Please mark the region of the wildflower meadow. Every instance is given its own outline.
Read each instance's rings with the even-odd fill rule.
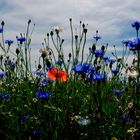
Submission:
[[[63,50],[65,39],[61,38],[62,30],[60,27],[54,27],[46,36],[40,48],[40,56],[36,61],[36,65],[35,67],[31,61],[31,50],[32,36],[35,27],[31,20],[28,21],[25,33],[20,33],[19,36],[15,36],[16,42],[12,40],[6,40],[5,31],[6,24],[2,20],[0,27],[0,139],[3,140],[139,140],[140,138],[140,37],[139,39],[140,21],[134,21],[130,27],[136,31],[136,35],[133,40],[122,40],[122,56],[117,56],[116,50],[116,46],[112,46],[114,51],[109,56],[107,53],[110,46],[106,44],[100,46],[99,43],[102,38],[97,30],[93,36],[93,41],[90,46],[86,46],[88,30],[87,26],[80,20],[79,32],[75,34],[73,27],[73,19],[69,19],[71,42],[68,49],[68,56],[65,55],[65,51]],[[130,52],[133,59],[131,64],[127,61],[130,56]],[[85,45],[88,49],[88,55],[85,55]],[[15,52],[13,52],[12,47],[16,47]]]

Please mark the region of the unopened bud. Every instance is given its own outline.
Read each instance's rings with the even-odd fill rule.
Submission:
[[[16,54],[18,55],[20,51],[18,47],[16,50]]]
[[[4,20],[3,22],[2,20],[1,25],[4,26],[5,24]]]
[[[31,20],[29,20],[28,23],[29,25],[31,22]]]

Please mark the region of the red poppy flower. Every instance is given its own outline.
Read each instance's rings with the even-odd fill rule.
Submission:
[[[58,68],[53,68],[50,70],[48,70],[48,78],[53,79],[51,80],[55,80],[64,81],[64,82],[67,81],[67,73],[65,71],[57,69]]]

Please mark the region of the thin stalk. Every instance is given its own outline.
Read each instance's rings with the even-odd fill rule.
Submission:
[[[43,57],[43,70],[46,77],[45,66],[45,59]]]
[[[84,55],[84,50],[86,42],[86,33],[85,31],[85,36],[83,45],[82,50],[82,56],[81,65],[83,63]]]
[[[48,48],[51,52],[53,56],[54,60],[55,64],[56,63],[56,59],[53,51],[51,48]]]
[[[137,65],[138,69],[137,82],[138,83],[139,83],[140,71],[140,49],[139,51],[140,47],[139,49],[137,45],[138,51],[137,49],[138,57],[138,61]],[[137,40],[138,38],[138,30],[136,30]]]
[[[73,63],[74,61],[74,52],[73,41],[74,37],[73,36],[73,32],[72,19],[70,19],[70,23],[71,35],[71,40],[72,38],[71,43],[72,49],[72,53]]]
[[[29,63],[30,73],[32,73],[31,70],[31,47],[29,50]]]
[[[78,60],[79,52],[78,41],[78,37],[79,36],[75,37],[75,44],[76,48],[75,53],[75,61],[74,59],[73,63],[76,64]]]
[[[47,42],[48,42],[47,46],[49,47],[49,35],[47,35]]]
[[[57,47],[57,45],[56,45],[52,35],[51,34],[51,38],[54,46],[58,53],[59,55],[59,49]]]
[[[26,34],[26,38],[25,47],[25,68],[26,66],[25,75],[27,80],[28,68],[28,55],[27,57],[28,53],[27,55],[27,49],[29,45],[28,46],[29,41],[28,43],[29,39],[28,41],[29,37],[28,39],[29,35],[28,37],[29,33],[29,27],[30,23],[28,23]]]
[[[4,40],[4,33],[2,31],[2,41],[3,49],[5,53],[5,57],[6,55],[6,53]],[[3,25],[2,28],[3,30]]]

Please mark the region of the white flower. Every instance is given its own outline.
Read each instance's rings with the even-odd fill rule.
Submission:
[[[62,32],[64,30],[58,26],[54,26],[52,29],[52,31],[56,32],[57,33]]]
[[[38,51],[42,54],[42,57],[44,57],[48,56],[48,52],[49,53],[47,48],[42,48]]]
[[[78,120],[78,124],[81,125],[85,125],[85,126],[90,124],[91,123],[90,119],[86,119],[82,118]]]

